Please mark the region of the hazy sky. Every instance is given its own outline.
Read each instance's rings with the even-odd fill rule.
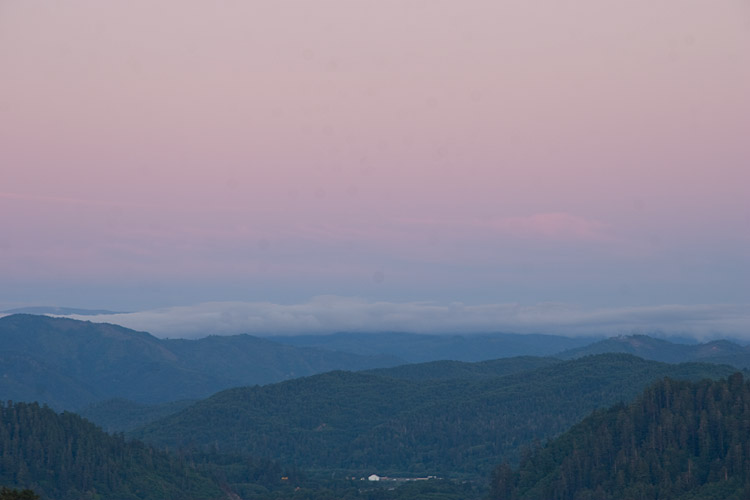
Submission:
[[[750,8],[748,0],[519,0],[113,1],[0,0],[0,307],[54,305],[132,310],[227,301],[298,305],[318,296],[356,297],[367,302],[451,304],[560,304],[585,310],[721,305],[744,308],[750,303]]]

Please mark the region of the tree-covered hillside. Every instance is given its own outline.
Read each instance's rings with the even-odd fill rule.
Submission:
[[[497,377],[530,371],[562,362],[558,359],[549,357],[519,356],[471,363],[467,362],[446,360],[402,365],[390,368],[383,368],[365,371],[370,374],[408,380],[419,381],[461,379],[476,379]]]
[[[261,387],[238,388],[219,393],[176,414],[148,425],[133,435],[159,445],[216,448],[222,451],[235,451],[295,464],[303,468],[334,469],[365,472],[483,476],[501,459],[516,459],[520,447],[559,434],[597,408],[632,399],[649,384],[665,376],[692,379],[726,376],[733,371],[730,367],[694,364],[674,365],[648,361],[626,355],[602,355],[546,366],[533,371],[503,377],[416,381],[360,373],[334,372]]]
[[[436,479],[409,485],[395,482],[379,484],[335,475],[314,479],[307,478],[300,470],[271,461],[247,456],[212,453],[171,454],[153,449],[139,442],[127,442],[120,436],[111,436],[72,413],[57,414],[49,408],[27,403],[0,404],[0,500],[107,500],[207,500],[218,499],[239,500],[477,500],[484,494],[473,485]]]
[[[225,498],[216,483],[180,459],[152,449],[138,442],[127,442],[121,437],[108,435],[92,424],[71,413],[58,414],[50,409],[33,403],[0,404],[0,484],[32,489],[46,499],[75,500],[86,498],[148,499],[159,500],[166,498],[204,499]]]
[[[472,379],[489,378],[528,371],[562,362],[556,358],[516,357],[473,363],[454,361],[438,361],[371,370],[362,372],[387,377],[417,381],[430,381],[456,379]],[[127,432],[159,419],[178,412],[190,406],[196,400],[186,400],[156,404],[144,404],[118,398],[93,404],[76,412],[110,432]]]
[[[736,373],[724,380],[691,382],[666,379],[650,387],[634,402],[628,405],[620,405],[595,413],[543,448],[525,458],[516,472],[506,464],[497,468],[493,477],[492,498],[496,500],[532,500],[542,498],[553,500],[673,499],[694,500],[710,499],[737,500],[750,498],[750,384],[744,382],[742,374]]]

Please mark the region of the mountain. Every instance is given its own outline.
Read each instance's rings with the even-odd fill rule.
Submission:
[[[187,464],[172,456],[151,449],[138,442],[127,442],[121,437],[110,436],[77,415],[68,413],[58,414],[48,408],[26,403],[0,404],[0,484],[32,489],[44,499],[75,500],[82,498],[155,499],[172,498],[217,499],[226,497],[216,483]]]
[[[402,365],[391,368],[385,368],[362,371],[364,373],[399,379],[417,381],[490,378],[533,370],[545,366],[562,362],[555,358],[517,357],[474,363],[451,361],[435,361],[426,363]],[[144,404],[122,399],[112,399],[94,404],[78,410],[79,414],[110,432],[127,432],[169,415],[179,412],[197,401],[185,400],[156,404]]]
[[[588,345],[565,351],[555,356],[564,359],[572,359],[584,356],[605,353],[626,353],[647,359],[672,363],[696,361],[731,365],[741,369],[750,368],[750,346],[742,346],[726,340],[718,340],[706,343],[696,344],[680,344],[643,335],[632,335],[630,336],[620,336],[607,339]]]
[[[530,371],[562,362],[557,358],[545,357],[519,356],[520,357],[504,358],[473,363],[457,361],[435,361],[402,365],[390,368],[382,368],[369,370],[362,372],[374,375],[416,381],[463,379],[476,379],[497,377]]]
[[[223,451],[239,452],[315,469],[332,469],[362,473],[375,470],[380,473],[426,475],[430,474],[480,476],[486,473],[501,459],[516,459],[521,447],[559,434],[597,408],[633,398],[650,383],[666,376],[691,379],[726,376],[734,371],[731,367],[705,364],[686,364],[674,365],[644,360],[631,356],[609,354],[556,363],[532,370],[499,377],[475,377],[451,379],[399,378],[368,373],[332,372],[261,387],[237,388],[221,392],[178,413],[152,423],[131,434],[159,446],[198,448],[213,447]]]
[[[599,339],[590,337],[584,338],[573,338],[553,335],[531,334],[514,334],[504,333],[461,335],[436,335],[384,332],[382,333],[339,333],[327,335],[307,335],[266,337],[277,342],[300,347],[310,347],[368,355],[382,354],[396,356],[410,363],[417,363],[440,360],[450,360],[472,362],[519,356],[550,356],[562,351],[580,347],[590,344]]]
[[[401,482],[374,483],[342,478],[310,479],[293,467],[286,467],[272,461],[245,456],[211,453],[170,453],[156,450],[137,441],[125,441],[122,436],[111,436],[79,416],[71,413],[58,414],[35,403],[0,403],[0,486],[0,499],[34,500],[40,497],[46,500],[73,500],[84,499],[117,500],[195,499],[258,500],[329,500],[343,498],[353,500],[481,500],[484,493],[470,484],[435,479],[412,484]],[[26,490],[6,489],[7,486]]]
[[[688,500],[714,499],[739,500],[750,496],[750,384],[745,383],[741,373],[736,373],[723,380],[694,382],[663,380],[650,387],[635,401],[627,406],[622,404],[593,414],[545,447],[528,456],[516,472],[506,465],[499,466],[493,475],[491,499],[499,500],[519,500],[544,498],[564,500],[589,499],[613,500],[625,498],[676,498]]]
[[[363,369],[399,365],[401,360],[386,356],[365,356],[307,348],[298,348],[247,335],[186,340],[159,339],[147,333],[135,331],[115,325],[43,316],[19,314],[0,318],[0,400],[38,401],[59,409],[76,409],[111,398],[122,398],[141,403],[158,403],[186,399],[198,399],[230,387],[268,383],[336,369]]]
[[[164,403],[150,404],[139,403],[120,398],[115,398],[89,405],[77,411],[76,413],[101,427],[106,431],[112,433],[129,431],[151,422],[183,410],[196,402],[196,400],[182,400]]]
[[[363,355],[312,348],[302,348],[281,344],[265,339],[248,335],[237,335],[233,336],[211,336],[195,340],[173,339],[160,341],[184,363],[200,373],[208,373],[225,380],[232,380],[232,386],[244,385],[265,384],[338,369],[347,370],[359,370],[380,367],[388,367],[403,364],[403,360],[395,356],[385,355]]]
[[[17,352],[0,351],[0,401],[39,401],[57,408],[75,408],[88,404],[94,397],[92,390],[86,383],[72,376],[67,375],[58,366],[50,366],[31,355]]]

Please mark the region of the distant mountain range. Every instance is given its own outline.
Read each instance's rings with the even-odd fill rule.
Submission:
[[[272,383],[333,370],[363,370],[439,360],[454,360],[454,364],[440,364],[431,369],[433,378],[453,378],[465,369],[478,376],[487,367],[463,365],[459,362],[479,361],[528,355],[557,357],[567,359],[608,352],[622,352],[653,360],[668,362],[702,361],[730,365],[740,368],[750,367],[750,349],[724,340],[692,345],[674,343],[645,336],[618,337],[591,343],[591,339],[571,338],[549,335],[494,334],[449,336],[387,333],[377,334],[342,334],[262,338],[247,335],[211,336],[196,340],[163,339],[115,325],[28,314],[14,314],[0,318],[0,398],[23,401],[38,401],[59,409],[77,410],[112,398],[126,399],[139,404],[153,404],[202,398],[231,387]],[[409,378],[412,370],[423,372],[429,367],[412,368],[405,366],[399,369],[400,377]],[[552,361],[535,361],[541,366]]]
[[[230,387],[269,383],[337,369],[354,370],[398,365],[404,362],[392,356],[367,356],[284,345],[248,335],[225,337],[208,337],[197,340],[158,339],[147,333],[134,331],[115,325],[33,315],[19,314],[0,318],[0,400],[37,401],[59,409],[74,410],[110,398],[123,398],[142,403],[158,403],[186,399],[198,399]]]
[[[432,361],[437,359],[484,360],[521,354],[546,354],[555,349],[581,346],[582,340],[551,336],[528,336],[507,334],[447,337],[409,334],[333,335],[325,342],[323,337],[312,337],[306,346],[302,337],[271,340],[247,335],[211,336],[196,340],[163,339],[115,325],[28,314],[14,314],[0,318],[0,398],[6,400],[37,401],[58,409],[77,410],[108,399],[119,398],[142,404],[154,404],[180,400],[202,398],[231,387],[271,383],[333,370],[362,370],[400,365],[415,359]]]
[[[602,338],[600,337],[585,337],[575,338],[553,335],[500,333],[460,335],[439,335],[385,332],[381,333],[338,333],[326,335],[306,335],[265,337],[270,340],[298,347],[313,347],[322,349],[348,352],[364,355],[384,354],[396,356],[410,363],[419,363],[438,360],[450,360],[472,362],[519,356],[551,356],[563,351],[585,346]]]
[[[453,336],[394,334],[350,334],[272,339],[241,335],[194,340],[162,339],[115,325],[27,314],[0,317],[0,400],[14,400],[0,405],[0,449],[0,485],[35,488],[50,498],[70,499],[98,494],[105,498],[149,498],[143,489],[152,487],[160,497],[278,499],[282,498],[477,499],[483,494],[460,485],[482,483],[501,460],[514,463],[524,456],[519,473],[505,464],[493,474],[493,498],[655,498],[642,480],[644,471],[660,473],[658,498],[705,498],[688,493],[696,487],[709,498],[735,498],[750,479],[734,473],[749,470],[736,450],[747,446],[746,404],[748,397],[735,367],[750,366],[749,348],[727,341],[682,345],[645,336],[619,337],[598,341],[551,336],[506,334]],[[395,476],[444,476],[442,487],[427,481],[418,495],[409,488],[367,487],[350,479],[374,472]],[[80,409],[84,416],[109,431],[124,431],[157,447],[179,451],[171,456],[104,434],[77,417],[17,401],[39,401],[58,409]],[[656,386],[634,404],[603,411],[602,407],[632,401],[644,388],[665,378],[686,380],[730,378],[728,382]],[[539,452],[527,451],[565,431],[595,410],[586,422]],[[623,481],[611,483],[613,463],[625,474]],[[661,442],[671,443],[657,458],[648,455]],[[720,430],[721,441],[711,441],[705,426]],[[302,480],[297,467],[307,469],[314,478]],[[724,415],[735,420],[724,434]],[[663,419],[663,429],[650,425]],[[660,413],[659,404],[673,405]],[[418,358],[426,362],[403,364]]]
[[[750,368],[750,347],[741,345],[725,340],[718,340],[700,344],[680,344],[643,335],[631,335],[614,337],[559,353],[555,356],[562,359],[572,359],[584,356],[606,353],[628,353],[646,359],[671,363],[677,363],[691,361],[698,361],[730,365],[739,368]]]

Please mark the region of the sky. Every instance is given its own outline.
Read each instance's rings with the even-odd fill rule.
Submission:
[[[1,0],[0,9],[0,309],[49,305],[139,312],[123,322],[174,336],[192,328],[178,318],[234,318],[229,322],[206,321],[199,331],[300,333],[325,330],[412,330],[588,332],[662,329],[679,333],[750,335],[750,9],[748,0],[571,0],[398,0],[245,1],[137,0],[127,2]],[[317,321],[288,321],[302,313]]]

